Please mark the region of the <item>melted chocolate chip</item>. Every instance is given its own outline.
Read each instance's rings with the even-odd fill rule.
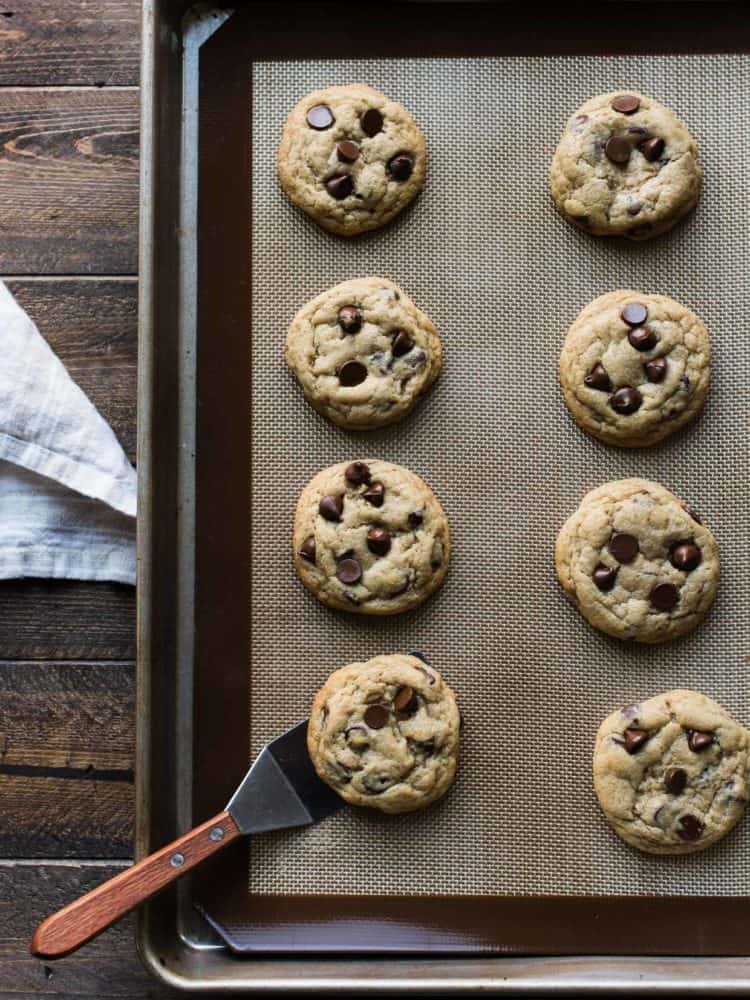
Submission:
[[[337,578],[344,584],[349,585],[356,583],[362,578],[362,570],[361,566],[357,560],[353,558],[344,558],[339,561],[337,565],[336,574]]]
[[[381,131],[383,126],[383,117],[380,111],[374,108],[369,108],[360,116],[360,124],[365,134],[369,137],[373,137]]]
[[[697,753],[711,745],[714,741],[713,734],[695,730],[688,730],[688,745],[691,751]]]
[[[337,157],[340,162],[351,163],[356,161],[359,155],[359,148],[357,144],[349,140],[342,140],[336,145]]]
[[[648,311],[645,305],[635,302],[626,304],[621,312],[621,316],[625,323],[631,326],[640,326],[645,323],[648,317]]]
[[[672,610],[679,603],[679,593],[676,587],[669,583],[662,583],[653,588],[649,596],[650,603],[656,610],[667,612]]]
[[[389,160],[387,166],[387,171],[394,180],[401,181],[406,181],[412,174],[414,165],[412,157],[405,153],[399,153]]]
[[[368,707],[364,714],[364,722],[369,728],[377,730],[382,728],[388,723],[390,716],[390,712],[385,706],[378,704],[373,704]]]
[[[411,512],[408,516],[408,523],[410,528],[415,529],[422,525],[424,517],[422,513],[418,512]]]
[[[381,507],[384,501],[385,489],[383,483],[379,481],[376,481],[371,483],[366,491],[362,495],[365,500],[375,507]]]
[[[634,413],[639,409],[643,401],[641,393],[635,388],[629,386],[625,386],[616,390],[610,398],[609,402],[611,407],[617,412],[624,415],[628,415]]]
[[[640,149],[647,161],[652,162],[660,158],[664,150],[665,144],[664,139],[657,137],[653,137],[648,139],[640,145]]]
[[[615,584],[618,568],[607,567],[600,563],[595,569],[592,576],[593,581],[599,590],[603,592],[608,592],[612,590]]]
[[[687,774],[685,770],[681,768],[668,768],[664,774],[664,785],[666,789],[670,794],[677,795],[681,794],[685,789],[687,782]]]
[[[334,175],[324,183],[329,194],[336,200],[342,200],[352,194],[354,188],[351,176],[344,174]]]
[[[672,549],[670,556],[670,560],[675,568],[687,572],[694,570],[702,562],[702,554],[700,548],[692,542],[681,542]]]
[[[629,728],[624,731],[625,749],[631,755],[637,752],[646,742],[649,738],[649,733],[643,730],[634,728]]]
[[[643,207],[643,203],[639,200],[635,199],[636,200],[631,201],[627,208],[627,212],[630,216],[634,216],[640,213]]]
[[[324,104],[320,104],[314,106],[307,111],[306,118],[308,126],[316,130],[325,130],[331,127],[335,120],[330,107]]]
[[[343,331],[348,334],[353,334],[358,332],[361,328],[363,320],[363,315],[360,309],[354,306],[346,305],[341,308],[338,313],[338,322]]]
[[[319,512],[321,516],[330,521],[336,522],[340,521],[343,508],[343,495],[327,495],[322,498],[319,503]]]
[[[634,560],[639,551],[638,540],[632,535],[625,533],[616,533],[611,536],[608,544],[608,548],[610,552],[617,561],[623,564],[628,564]]]
[[[630,157],[632,149],[630,142],[625,137],[617,135],[612,135],[607,141],[604,147],[605,154],[611,162],[621,165],[627,163]]]
[[[637,96],[629,94],[619,94],[611,102],[611,107],[617,112],[628,115],[632,114],[637,111],[640,105],[640,101]]]
[[[655,332],[644,327],[635,327],[630,330],[628,334],[628,340],[632,347],[639,351],[646,351],[652,349],[659,340]]]
[[[385,556],[389,551],[391,547],[391,538],[389,532],[382,528],[371,528],[367,535],[367,544],[370,551],[374,554],[380,556]]]
[[[400,330],[396,334],[393,340],[392,347],[392,353],[394,357],[400,357],[411,351],[414,345],[412,340],[404,331]]]
[[[694,841],[700,838],[704,830],[704,825],[698,818],[690,814],[685,814],[679,818],[680,827],[677,831],[678,836],[685,841]]]
[[[601,363],[597,363],[584,378],[584,384],[589,388],[601,391],[610,392],[612,389],[612,384],[609,375],[604,367]]]
[[[301,557],[314,564],[316,560],[316,544],[314,536],[310,536],[303,543],[299,550],[299,554]]]
[[[699,515],[688,505],[683,503],[682,506],[686,513],[698,524],[702,525],[702,521]]]
[[[644,371],[648,380],[653,383],[659,383],[664,379],[667,369],[667,361],[665,357],[661,357],[650,360],[644,363]]]
[[[408,686],[401,686],[394,697],[393,706],[396,712],[404,714],[410,714],[417,710],[418,704],[418,699],[416,693],[412,687]]]
[[[367,378],[367,368],[361,362],[354,360],[349,360],[339,368],[338,373],[340,384],[345,387],[353,387],[362,383]]]
[[[348,741],[352,735],[356,735],[357,738],[360,739],[367,736],[367,731],[364,726],[354,725],[355,726],[348,727],[345,731],[345,737]]]
[[[364,483],[369,483],[371,474],[369,467],[366,463],[359,461],[355,461],[347,466],[344,473],[347,481],[352,485],[360,485]]]

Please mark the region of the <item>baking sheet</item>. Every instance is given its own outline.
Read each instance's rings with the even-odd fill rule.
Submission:
[[[744,895],[750,887],[750,843],[745,823],[705,854],[673,859],[644,856],[620,843],[599,812],[591,785],[590,758],[596,726],[614,708],[675,686],[694,687],[719,700],[741,721],[750,723],[748,595],[748,458],[745,399],[750,363],[746,333],[750,167],[744,154],[748,125],[749,57],[723,55],[387,60],[255,63],[252,70],[252,429],[252,660],[250,668],[252,751],[308,712],[311,696],[333,668],[384,651],[421,649],[457,691],[465,719],[459,780],[448,798],[425,813],[394,818],[347,810],[317,827],[252,839],[249,891],[256,893]],[[587,490],[609,479],[638,474],[662,482],[698,510],[721,544],[723,580],[714,610],[703,627],[685,639],[656,648],[626,646],[593,631],[566,601],[555,579],[552,552],[556,532]],[[453,565],[444,589],[421,610],[385,621],[340,614],[319,606],[294,577],[288,543],[299,490],[318,469],[338,461],[371,456],[402,463],[424,477],[447,508],[454,539]],[[708,326],[714,347],[713,384],[701,422],[650,451],[625,452],[607,447],[578,431],[562,403],[556,377],[559,352],[567,326],[590,299],[617,286],[670,294],[697,312]],[[443,339],[446,370],[416,413],[399,425],[369,434],[344,432],[311,411],[282,363],[287,323],[302,303],[338,281],[371,273],[393,278],[433,318]],[[697,213],[672,233],[641,246],[594,239],[565,223],[552,209],[547,180],[548,163],[568,113],[597,91],[644,90],[676,110],[698,138],[706,184]],[[427,135],[428,184],[415,206],[387,228],[350,242],[325,233],[287,202],[276,185],[275,152],[285,116],[301,95],[322,85],[364,81],[404,102]]]

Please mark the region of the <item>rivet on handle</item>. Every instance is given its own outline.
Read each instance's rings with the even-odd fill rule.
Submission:
[[[183,854],[179,853],[175,853],[170,859],[170,865],[175,868],[180,868],[183,864],[185,859]]]
[[[223,828],[217,826],[212,829],[209,834],[209,839],[214,842],[221,841],[224,837],[224,832]]]

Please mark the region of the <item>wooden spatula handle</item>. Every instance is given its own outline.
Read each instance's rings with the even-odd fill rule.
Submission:
[[[31,953],[39,958],[54,959],[70,953],[111,925],[142,902],[154,895],[211,855],[242,835],[228,812],[224,811],[75,901],[49,917],[38,927],[33,937]]]

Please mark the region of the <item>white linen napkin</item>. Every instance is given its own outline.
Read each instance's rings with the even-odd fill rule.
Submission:
[[[0,281],[0,580],[18,577],[50,577],[135,583],[135,546],[136,473],[108,424],[73,380],[31,320]]]

